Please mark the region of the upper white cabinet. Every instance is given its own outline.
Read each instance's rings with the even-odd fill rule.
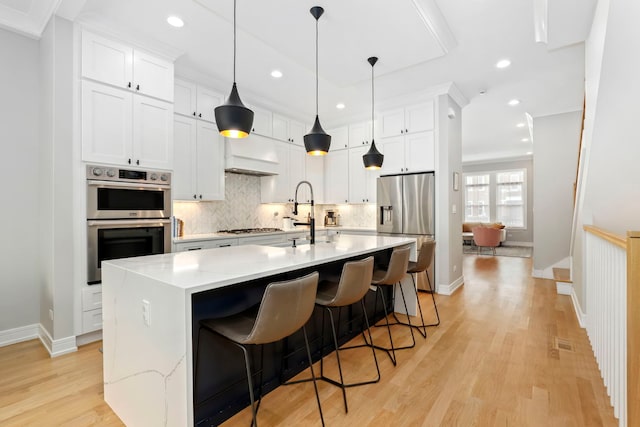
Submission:
[[[348,130],[349,133],[348,137],[349,143],[349,147],[357,147],[366,146],[371,144],[371,122],[364,122],[360,123],[349,125]]]
[[[346,126],[336,128],[324,130],[332,137],[330,151],[333,151],[347,149],[349,146],[349,128]]]
[[[324,164],[326,156],[315,156],[307,155],[305,151],[305,179],[310,182],[313,188],[314,204],[320,204],[324,203]],[[307,202],[310,202],[310,194],[308,194]]]
[[[434,135],[434,131],[426,131],[417,133],[382,139],[379,149],[384,155],[384,160],[381,173],[385,174],[415,172],[431,171],[435,170],[435,156]]]
[[[388,111],[381,114],[380,121],[380,134],[382,138],[425,131],[434,129],[434,106],[433,101],[430,101],[409,107]]]
[[[223,95],[219,93],[202,86],[197,85],[194,83],[179,79],[175,79],[175,98],[174,107],[175,113],[207,121],[213,123],[215,120],[214,109],[224,102]]]
[[[225,196],[224,175],[224,142],[219,133],[216,125],[191,118],[176,115],[174,126],[174,140],[175,144],[174,157],[174,168],[172,190],[174,200],[224,200]]]
[[[86,161],[124,165],[132,165],[163,169],[172,169],[173,137],[173,104],[135,94],[128,91],[89,81],[82,81],[82,115],[82,159]]]
[[[303,148],[282,142],[275,142],[275,149],[279,163],[278,170],[278,174],[274,175],[261,177],[261,201],[264,203],[289,203],[294,202],[296,184],[305,179],[305,158],[306,154]],[[301,190],[298,196],[298,202],[305,202],[307,198],[305,190]]]
[[[272,120],[272,134],[273,138],[295,144],[300,146],[304,146],[303,136],[304,138],[304,125],[301,123],[273,113]]]
[[[146,53],[126,45],[97,35],[83,30],[82,37],[82,77],[94,80],[123,89],[164,100],[173,102],[174,84],[174,67],[172,62]]]
[[[268,137],[272,137],[273,122],[273,117],[272,112],[255,106],[250,106],[250,107],[254,113],[254,118],[252,130],[252,133]]]
[[[368,151],[369,146],[361,146],[363,147],[352,148],[348,150],[349,154],[349,178],[348,182],[349,194],[349,203],[376,203],[376,179],[379,175],[379,171],[369,170],[365,169],[362,156]]]
[[[349,202],[349,154],[348,150],[337,150],[328,152],[324,159],[325,163],[324,186],[324,202],[328,204],[341,204]]]

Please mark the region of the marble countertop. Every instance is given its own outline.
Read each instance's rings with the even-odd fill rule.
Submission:
[[[415,239],[406,237],[347,235],[341,234],[333,237],[331,242],[320,242],[313,245],[302,245],[296,248],[289,247],[283,248],[256,245],[236,246],[147,256],[104,261],[102,265],[111,265],[128,272],[132,272],[192,293],[222,287],[301,268],[309,267],[364,254],[377,250],[395,247],[405,244],[415,244]]]
[[[263,233],[245,234],[215,233],[196,234],[173,238],[173,243],[182,243],[226,239],[245,238],[249,237],[264,236],[286,234],[295,234],[308,232],[308,228],[302,228],[302,227],[296,230],[292,230]],[[377,231],[373,228],[363,227],[346,227],[340,226],[338,227],[316,227],[316,232],[328,230],[343,231],[352,231],[373,232]]]

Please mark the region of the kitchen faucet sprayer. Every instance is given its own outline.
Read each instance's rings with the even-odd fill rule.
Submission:
[[[309,222],[305,223],[301,222],[294,222],[293,225],[296,226],[301,225],[305,225],[310,226],[310,231],[311,237],[310,244],[315,244],[315,229],[314,206],[314,198],[313,189],[311,183],[305,180],[298,182],[295,190],[294,205],[293,212],[292,210],[293,215],[299,214],[297,209],[299,204],[307,204],[305,203],[298,203],[297,199],[299,187],[303,184],[307,184],[309,186],[311,195],[310,204],[311,208]]]

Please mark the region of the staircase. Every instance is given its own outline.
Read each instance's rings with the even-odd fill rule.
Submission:
[[[572,295],[572,283],[570,269],[568,268],[557,268],[555,267],[552,269],[553,273],[553,278],[556,284],[557,293],[563,295]]]

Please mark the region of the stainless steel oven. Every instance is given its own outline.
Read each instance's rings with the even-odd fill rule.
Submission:
[[[171,172],[166,172],[122,169],[100,166],[87,166],[87,280],[88,284],[96,284],[101,282],[101,263],[106,260],[165,253],[171,252]]]

